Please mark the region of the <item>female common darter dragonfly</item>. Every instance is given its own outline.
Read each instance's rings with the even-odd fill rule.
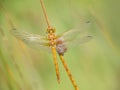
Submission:
[[[57,58],[56,54],[58,53],[58,54],[67,73],[75,89],[75,90],[79,90],[79,89],[75,81],[72,76],[72,75],[65,62],[64,57],[65,52],[67,52],[69,46],[70,48],[71,44],[72,46],[79,45],[81,43],[83,43],[88,41],[93,37],[87,33],[86,34],[86,29],[85,31],[83,30],[77,29],[68,30],[68,31],[63,33],[59,35],[55,35],[56,29],[51,27],[49,23],[48,18],[46,14],[45,8],[42,0],[40,0],[40,1],[42,8],[46,21],[47,25],[48,25],[47,32],[47,36],[43,36],[31,33],[30,33],[23,31],[19,30],[16,28],[15,27],[12,21],[9,16],[10,16],[6,10],[5,9],[3,10],[7,12],[5,12],[5,16],[7,16],[9,24],[11,25],[12,29],[11,31],[12,35],[13,35],[18,39],[22,41],[28,45],[34,47],[42,49],[45,49],[45,51],[47,47],[47,49],[51,49],[53,55],[54,61],[58,83],[60,83],[59,69],[58,66]],[[90,23],[89,22],[85,22],[86,25]],[[81,28],[82,29],[82,25],[81,26],[80,24]]]

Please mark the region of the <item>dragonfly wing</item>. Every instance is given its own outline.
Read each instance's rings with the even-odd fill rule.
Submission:
[[[73,46],[81,44],[87,42],[92,39],[92,35],[86,31],[76,30],[78,29],[72,29],[74,30],[70,30],[62,34],[59,38],[62,38],[67,46]]]
[[[61,37],[65,39],[64,40],[65,42],[70,44],[70,41],[72,43],[79,44],[84,43],[88,41],[92,38],[92,36],[89,31],[91,31],[93,28],[94,27],[93,20],[90,20],[86,18],[81,18],[79,22],[78,23],[77,27],[74,29],[72,29],[62,34]]]
[[[42,36],[30,33],[21,31],[14,29],[12,30],[11,31],[11,32],[14,36],[28,45],[32,47],[34,47],[38,49],[38,48],[43,49],[44,48],[45,49],[49,49],[48,42],[46,38]]]

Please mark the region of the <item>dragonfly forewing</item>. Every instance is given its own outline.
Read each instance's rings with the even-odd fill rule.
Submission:
[[[75,46],[83,43],[87,42],[92,39],[92,35],[88,32],[87,31],[83,31],[75,29],[71,29],[73,30],[70,30],[62,34],[58,39],[63,39],[65,44],[67,45],[67,47]]]
[[[13,35],[18,39],[22,41],[26,44],[30,46],[31,47],[38,49],[41,48],[39,49],[43,49],[49,51],[50,51],[50,49],[48,41],[46,37],[35,34],[30,33],[22,31],[16,30],[18,29],[14,29],[12,30],[11,31],[12,35]]]

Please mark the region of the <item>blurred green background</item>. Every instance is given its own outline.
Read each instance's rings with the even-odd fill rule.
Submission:
[[[79,45],[76,47],[71,47],[65,55],[65,59],[73,75],[73,76],[81,90],[120,90],[120,40],[119,42],[120,34],[120,27],[119,23],[120,19],[120,13],[119,8],[120,10],[119,0],[44,0],[48,16],[50,20],[52,26],[56,28],[56,33],[58,34],[76,27],[78,27],[81,29],[86,29],[93,35],[93,39],[87,43]],[[5,11],[0,10],[0,90],[74,90],[74,89],[58,57],[61,78],[61,82],[62,83],[58,84],[56,79],[52,53],[49,55],[48,51],[40,50],[33,49],[23,43],[12,36],[9,32],[10,28],[5,17],[3,13]],[[10,15],[18,30],[26,31],[42,35],[46,35],[46,30],[47,26],[41,8],[39,0],[0,0],[0,4],[2,4],[6,8]],[[86,25],[89,20],[90,24],[89,27]]]

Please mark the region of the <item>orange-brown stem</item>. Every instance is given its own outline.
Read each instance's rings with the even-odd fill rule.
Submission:
[[[55,47],[52,47],[52,51],[54,59],[54,62],[56,73],[58,83],[60,83],[60,78],[58,65],[56,54],[56,50]]]
[[[71,73],[66,64],[63,56],[61,55],[59,55],[59,56],[64,67],[72,83],[75,89],[75,90],[79,90],[79,89],[74,79],[73,78]]]
[[[44,0],[40,0],[41,5],[43,13],[45,17],[45,18],[48,28],[51,28],[48,18],[45,7],[43,1]]]

